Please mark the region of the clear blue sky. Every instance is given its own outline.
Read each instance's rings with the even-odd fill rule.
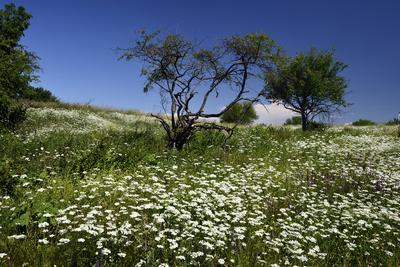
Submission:
[[[361,118],[384,121],[394,118],[400,110],[400,0],[364,1],[349,0],[331,1],[316,0],[296,1],[189,1],[148,1],[98,0],[94,1],[15,0],[16,5],[23,5],[33,16],[30,27],[22,43],[41,57],[40,64],[42,68],[40,85],[49,89],[62,100],[70,102],[90,102],[96,105],[138,109],[152,112],[159,110],[159,98],[157,92],[145,95],[142,90],[144,81],[139,75],[140,63],[118,61],[115,48],[129,46],[135,39],[135,30],[142,28],[176,32],[198,40],[206,40],[212,42],[228,35],[249,32],[265,32],[279,43],[292,55],[299,51],[307,50],[312,46],[322,49],[336,48],[337,58],[348,64],[349,68],[343,73],[349,81],[349,93],[347,99],[353,104],[338,122],[346,122]],[[0,0],[1,6],[8,1]]]

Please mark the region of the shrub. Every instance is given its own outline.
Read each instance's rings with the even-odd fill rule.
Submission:
[[[376,125],[376,123],[372,121],[365,119],[360,119],[358,120],[353,122],[352,125],[355,126],[367,126]]]

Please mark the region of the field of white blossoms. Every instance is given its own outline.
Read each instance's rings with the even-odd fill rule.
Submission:
[[[216,133],[199,134],[182,152],[164,150],[163,133],[156,123],[144,115],[124,114],[115,112],[40,108],[29,110],[29,119],[17,133],[0,133],[0,266],[293,266],[400,266],[400,141],[396,126],[346,127],[334,127],[322,132],[303,133],[298,129],[260,126],[239,128],[225,146],[222,136]]]

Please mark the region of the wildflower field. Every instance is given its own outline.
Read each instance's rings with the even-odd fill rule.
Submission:
[[[197,135],[191,143],[181,151],[166,151],[162,129],[153,119],[141,114],[128,114],[110,111],[46,108],[29,109],[29,118],[16,133],[2,132],[0,138],[0,266],[246,266],[400,266],[400,141],[396,126],[333,127],[322,132],[302,132],[296,128],[258,126],[238,128],[233,136],[225,144],[223,134],[210,132]]]

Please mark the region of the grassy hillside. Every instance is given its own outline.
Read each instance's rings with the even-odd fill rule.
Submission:
[[[141,113],[66,106],[38,107],[27,110],[29,118],[17,133],[0,133],[0,266],[93,266],[98,263],[104,266],[365,266],[400,266],[400,143],[396,126],[335,127],[323,132],[304,133],[294,128],[260,126],[239,128],[226,145],[221,134],[211,132],[199,135],[181,152],[165,150],[162,128],[151,118]]]

